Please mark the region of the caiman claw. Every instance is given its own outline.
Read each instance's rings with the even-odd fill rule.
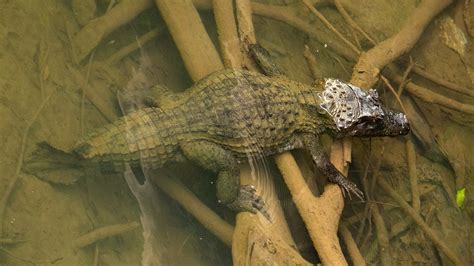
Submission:
[[[356,184],[352,182],[345,177],[341,175],[340,175],[335,179],[337,180],[328,180],[339,185],[340,188],[345,199],[348,196],[352,201],[351,194],[353,194],[363,201],[364,200],[364,196],[363,192],[359,189],[358,189]]]
[[[270,217],[268,213],[265,208],[265,201],[258,195],[257,195],[255,186],[251,185],[245,185],[241,186],[238,197],[232,202],[226,205],[231,209],[237,212],[247,211],[255,214],[259,212],[264,216],[270,221],[271,221]]]

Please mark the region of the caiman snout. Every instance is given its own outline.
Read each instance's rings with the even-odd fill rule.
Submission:
[[[409,133],[410,129],[410,125],[408,120],[405,114],[399,111],[393,109],[385,108],[384,109],[383,127],[384,134],[381,135],[390,136],[396,136],[405,135]]]
[[[401,113],[397,113],[394,118],[395,122],[394,123],[398,125],[399,125],[399,131],[394,134],[395,136],[398,135],[405,135],[409,133],[410,129],[410,125],[408,120],[405,114]]]
[[[387,108],[383,108],[383,114],[377,117],[361,117],[348,131],[348,133],[343,133],[343,135],[348,136],[366,137],[389,136],[393,137],[395,136],[406,135],[410,131],[410,127],[409,122],[405,114],[399,111],[392,109]]]

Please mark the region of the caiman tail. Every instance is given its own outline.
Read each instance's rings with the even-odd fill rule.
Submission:
[[[93,174],[99,171],[104,174],[122,173],[125,169],[127,163],[134,169],[145,167],[153,169],[160,168],[167,162],[176,160],[177,152],[177,136],[183,132],[184,127],[181,126],[183,117],[173,113],[167,114],[156,108],[143,108],[127,115],[95,131],[83,138],[73,147],[71,153],[53,147],[46,143],[40,143],[35,151],[24,167],[27,172],[45,180],[56,183],[71,184],[85,173]]]
[[[68,185],[73,183],[85,173],[85,159],[74,153],[67,152],[56,148],[45,142],[39,142],[36,149],[24,164],[23,169],[25,172],[33,175],[39,178],[53,183],[64,184]]]

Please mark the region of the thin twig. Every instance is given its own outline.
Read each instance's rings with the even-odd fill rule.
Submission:
[[[96,242],[95,247],[94,255],[93,266],[98,266],[99,262],[99,257],[100,251],[99,246],[99,242]]]
[[[43,100],[31,119],[28,123],[26,127],[22,137],[20,151],[15,172],[13,177],[8,186],[6,191],[3,194],[2,199],[0,203],[0,236],[4,235],[3,234],[3,223],[6,205],[11,194],[19,178],[20,174],[23,164],[24,156],[26,145],[26,141],[30,131],[31,127],[36,120],[38,116],[45,106],[53,94],[51,93]]]
[[[360,50],[356,47],[341,34],[316,8],[307,0],[302,0],[302,1],[312,13],[316,16],[332,31],[352,50],[357,54],[360,54]]]
[[[428,89],[413,83],[414,82],[408,82],[406,85],[406,90],[416,97],[426,102],[437,104],[446,107],[450,109],[469,114],[474,114],[474,105],[463,103],[434,92]],[[392,66],[391,66],[384,69],[383,74],[398,83],[402,82],[402,76],[398,75]]]
[[[139,227],[141,224],[135,221],[134,222],[123,224],[110,225],[96,229],[78,238],[72,243],[75,248],[81,248],[87,246],[105,238],[121,234],[130,231]]]
[[[354,40],[355,44],[356,45],[358,50],[361,51],[362,51],[362,47],[359,40],[356,32],[354,28],[350,27],[349,28],[350,32]]]
[[[387,78],[385,78],[382,74],[380,77],[392,93],[402,109],[405,114],[407,114],[407,111],[404,106],[400,98],[400,97],[393,87],[391,85]]]
[[[47,46],[44,51],[42,47],[43,42],[40,42],[40,48],[38,64],[39,64],[39,75],[40,85],[41,95],[41,99],[44,100],[46,94],[45,89],[45,85],[44,83],[47,78],[48,74],[48,70],[46,62],[49,54],[49,50]]]
[[[85,132],[85,105],[86,93],[89,81],[91,68],[93,59],[95,52],[95,50],[94,49],[89,58],[89,60],[86,75],[83,86],[82,87],[81,108],[81,124],[80,122],[81,130],[81,136],[84,136]]]
[[[141,36],[135,41],[128,45],[122,48],[111,56],[111,57],[106,60],[107,63],[110,64],[116,63],[142,46],[146,43],[154,39],[159,36],[166,31],[164,25],[161,25],[146,33]]]
[[[312,52],[311,51],[308,45],[305,45],[305,48],[303,54],[306,60],[311,73],[314,79],[318,78],[317,77],[317,69],[316,67],[317,63],[316,58]]]
[[[41,264],[53,264],[58,261],[64,259],[61,257],[57,258],[53,260],[35,260],[35,261],[22,258],[12,253],[6,249],[2,247],[0,247],[0,251],[4,253],[8,256],[14,259],[24,262],[34,265]],[[2,264],[3,266],[3,262],[2,260]]]
[[[431,73],[427,72],[421,68],[417,66],[413,67],[413,72],[420,76],[433,82],[443,86],[454,91],[473,97],[474,97],[474,89],[472,88],[467,88],[438,77]]]
[[[351,28],[355,29],[361,33],[364,37],[374,45],[376,45],[376,42],[352,19],[345,9],[340,1],[341,0],[334,0],[334,5],[335,3],[336,8],[341,14],[346,21],[351,27]]]
[[[378,241],[380,257],[381,261],[381,265],[386,266],[391,265],[390,249],[389,240],[387,229],[384,221],[377,206],[374,206],[372,214],[372,218],[373,218],[377,235],[377,241]]]
[[[402,78],[402,82],[400,82],[398,89],[397,96],[398,94],[399,98],[402,93],[405,86],[408,81],[408,76],[411,72],[413,68],[415,65],[411,56],[410,57],[410,62],[408,66],[404,72]]]
[[[407,160],[409,177],[410,178],[410,182],[412,201],[412,207],[413,207],[415,211],[419,212],[420,210],[420,198],[418,188],[418,180],[416,170],[416,154],[414,146],[410,139],[406,139],[405,145],[406,147]]]
[[[19,243],[26,242],[26,240],[20,240],[8,238],[0,238],[0,245],[10,245]]]
[[[0,251],[1,251],[7,255],[8,256],[17,260],[28,263],[34,265],[36,265],[37,262],[33,262],[33,261],[22,258],[12,253],[6,249],[2,247],[0,247]]]
[[[456,253],[454,253],[436,233],[423,219],[416,210],[411,207],[383,178],[378,178],[378,182],[379,186],[393,198],[401,207],[403,211],[404,211],[413,218],[415,222],[424,233],[426,237],[430,239],[455,265],[464,265]]]

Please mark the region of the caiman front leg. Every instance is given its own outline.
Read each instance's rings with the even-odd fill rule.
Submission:
[[[268,218],[268,215],[264,208],[264,202],[262,198],[256,194],[255,186],[250,185],[240,186],[239,166],[237,161],[231,152],[212,142],[202,140],[197,142],[180,143],[180,148],[187,159],[211,171],[218,173],[217,184],[217,197],[220,203],[226,205],[233,210],[237,212],[246,211],[253,213],[260,212]]]
[[[347,194],[350,198],[351,193],[355,195],[363,201],[363,192],[357,188],[356,184],[352,182],[339,171],[336,168],[330,161],[328,157],[324,152],[322,147],[317,137],[308,134],[303,136],[303,144],[305,148],[309,150],[313,160],[319,170],[323,175],[327,176],[330,182],[338,184],[341,189],[345,198]]]
[[[284,71],[274,62],[271,56],[267,50],[260,45],[258,44],[252,44],[249,46],[249,50],[250,54],[257,64],[261,69],[265,75],[273,77],[281,76],[285,75]]]

